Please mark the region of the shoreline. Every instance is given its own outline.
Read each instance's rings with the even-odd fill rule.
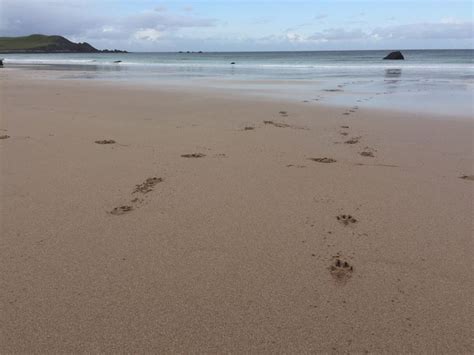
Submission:
[[[267,353],[290,352],[428,352],[457,353],[472,352],[471,334],[473,285],[470,266],[474,183],[473,178],[472,121],[462,119],[430,119],[425,115],[349,106],[339,107],[250,98],[221,91],[185,91],[110,84],[94,80],[47,80],[18,76],[14,71],[1,71],[1,134],[10,137],[0,140],[1,174],[1,222],[0,259],[3,313],[1,352],[249,352]]]
[[[430,106],[410,106],[409,102],[402,108],[401,102],[408,97],[389,98],[395,103],[384,102],[379,101],[388,92],[354,92],[341,90],[340,93],[338,88],[344,86],[335,82],[308,80],[231,79],[227,78],[191,78],[187,80],[174,78],[156,78],[152,80],[133,78],[103,78],[96,76],[90,76],[87,71],[83,71],[76,68],[69,70],[57,70],[67,65],[43,65],[53,67],[50,69],[39,69],[42,65],[23,65],[12,68],[3,68],[2,72],[12,73],[25,80],[34,79],[66,82],[81,82],[87,85],[92,82],[99,86],[109,86],[113,88],[148,89],[159,91],[186,92],[190,94],[203,92],[225,98],[235,95],[247,100],[276,101],[292,104],[302,103],[309,106],[333,108],[343,108],[351,106],[356,106],[376,112],[393,112],[397,116],[414,114],[421,118],[441,120],[455,120],[472,121],[474,116],[474,105],[472,101],[468,107],[456,108],[456,113],[441,107],[430,108]],[[332,92],[332,87],[337,88]],[[315,92],[314,87],[318,88]]]

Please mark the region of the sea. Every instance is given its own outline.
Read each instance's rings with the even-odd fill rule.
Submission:
[[[278,99],[297,100],[307,104],[354,105],[403,111],[417,111],[431,114],[435,117],[454,116],[474,117],[474,50],[401,50],[406,59],[402,61],[382,60],[390,51],[306,51],[284,52],[231,52],[127,53],[35,54],[0,54],[4,58],[5,68],[34,71],[48,71],[54,79],[101,80],[124,83],[208,89],[216,89],[220,92]]]

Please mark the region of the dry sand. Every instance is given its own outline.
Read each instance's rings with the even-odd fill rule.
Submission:
[[[1,138],[0,353],[132,352],[191,353],[421,352],[428,353],[472,353],[472,243],[473,221],[473,121],[433,119],[417,115],[362,109],[340,108],[220,95],[209,92],[171,91],[82,81],[21,79],[13,72],[1,72]]]

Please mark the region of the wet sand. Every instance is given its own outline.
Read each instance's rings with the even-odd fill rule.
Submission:
[[[352,107],[336,107],[222,95],[206,91],[192,93],[82,81],[25,79],[5,70],[1,78],[1,156],[0,353],[124,352],[199,353],[296,353],[317,352],[472,353],[472,320],[473,122]]]

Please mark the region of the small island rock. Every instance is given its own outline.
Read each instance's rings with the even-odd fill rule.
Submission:
[[[394,51],[396,52],[392,52],[382,59],[387,60],[403,60],[405,59],[403,55],[400,51]]]

